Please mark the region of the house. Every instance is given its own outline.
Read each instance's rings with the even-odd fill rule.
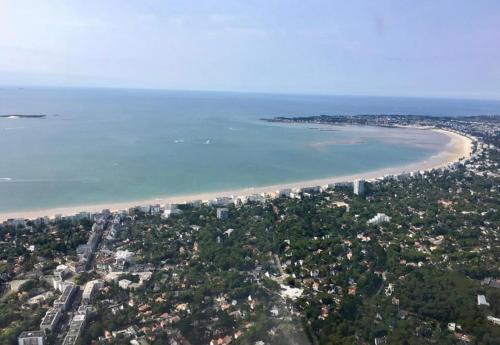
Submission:
[[[487,306],[491,305],[487,302],[487,301],[485,296],[483,295],[477,295],[478,306],[484,305]]]
[[[132,283],[133,282],[127,279],[123,279],[119,281],[118,284],[120,288],[125,289],[125,290],[129,288]]]
[[[498,318],[491,316],[487,316],[487,320],[491,322],[495,325],[500,325],[500,318]]]
[[[500,288],[500,279],[494,279],[490,277],[487,277],[486,279],[485,277],[481,283],[482,286],[486,285],[494,288]]]

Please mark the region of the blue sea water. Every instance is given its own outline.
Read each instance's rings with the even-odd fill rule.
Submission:
[[[2,87],[0,91],[0,114],[47,114],[45,119],[0,118],[0,212],[144,199],[158,196],[177,195],[265,185],[356,173],[419,161],[437,153],[449,140],[444,136],[426,131],[361,127],[339,127],[326,131],[313,126],[297,126],[266,123],[258,119],[281,116],[332,114],[387,113],[441,115],[468,115],[500,113],[500,102],[488,101],[331,96],[282,95],[146,90],[71,88],[22,88]]]

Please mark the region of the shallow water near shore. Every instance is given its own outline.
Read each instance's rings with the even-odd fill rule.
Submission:
[[[333,127],[329,131],[320,126],[304,126],[273,124],[258,120],[278,116],[360,113],[424,113],[436,100],[403,102],[396,99],[349,97],[305,96],[133,90],[29,88],[24,89],[2,88],[0,92],[0,114],[46,114],[46,118],[0,118],[0,212],[147,199],[161,196],[180,195],[276,184],[352,174],[408,164],[426,159],[440,151],[450,140],[447,136],[430,131],[365,127]],[[495,110],[496,103],[484,109],[482,103],[471,103],[467,109],[476,107],[484,112]],[[447,111],[453,113],[459,106],[451,101]],[[437,103],[444,114],[447,103]]]

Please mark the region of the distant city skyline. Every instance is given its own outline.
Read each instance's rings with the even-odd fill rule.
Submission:
[[[0,85],[110,87],[276,93],[471,98],[500,99],[500,21],[500,2],[491,0],[467,1],[349,1],[259,1],[245,2],[223,1],[96,1],[1,0],[0,5]]]

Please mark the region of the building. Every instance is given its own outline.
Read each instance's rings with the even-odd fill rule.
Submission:
[[[329,188],[332,189],[336,190],[341,189],[345,189],[350,188],[354,185],[350,182],[344,181],[346,182],[336,182],[332,184],[329,184]]]
[[[123,279],[119,281],[118,284],[120,288],[125,289],[125,290],[129,288],[132,283],[133,282],[127,279]]]
[[[137,210],[145,213],[148,214],[150,213],[150,205],[144,205],[140,206],[137,206],[136,209]]]
[[[84,315],[86,316],[94,311],[93,307],[90,305],[86,305],[84,304],[79,306],[77,312],[79,314]]]
[[[43,331],[48,330],[53,331],[57,325],[61,317],[61,313],[59,309],[54,307],[49,309],[48,309],[40,324],[40,329]]]
[[[487,316],[487,320],[491,322],[495,325],[500,325],[500,318],[498,318],[491,316]]]
[[[62,279],[68,275],[69,273],[69,267],[66,265],[60,264],[62,265],[58,265],[54,271],[54,275],[59,278]]]
[[[58,308],[64,311],[68,308],[75,293],[77,288],[76,288],[74,284],[68,284],[64,289],[61,295],[54,303],[54,307]]]
[[[20,334],[18,338],[18,345],[44,345],[45,335],[46,334],[42,331],[25,331]]]
[[[134,254],[134,253],[127,250],[118,250],[115,254],[115,263],[118,265],[125,265],[123,264],[128,263],[132,262]]]
[[[101,280],[94,280],[87,282],[83,291],[82,296],[82,302],[85,304],[90,303],[95,293],[98,289],[102,288],[104,282]]]
[[[289,188],[284,188],[286,189],[281,189],[276,191],[276,194],[280,197],[290,197],[290,195],[292,192],[293,191]]]
[[[63,281],[60,277],[56,276],[54,276],[52,280],[53,284],[53,287],[55,290],[62,291],[62,287]]]
[[[229,219],[228,218],[229,216],[229,212],[227,208],[217,208],[217,218],[223,220]]]
[[[365,191],[365,181],[363,180],[355,180],[353,183],[353,190],[355,195],[359,195],[360,196],[364,195]]]
[[[162,213],[161,212],[161,206],[158,204],[154,204],[156,205],[150,205],[150,214],[154,215]]]
[[[75,273],[82,273],[86,271],[88,267],[89,262],[87,258],[82,257],[76,264],[75,262],[74,269]]]
[[[84,314],[76,314],[73,318],[70,323],[68,332],[63,342],[63,345],[75,345],[84,327],[85,322],[85,318],[86,318]]]
[[[487,301],[485,296],[483,295],[477,295],[478,306],[484,305],[487,306],[491,305],[487,302]]]
[[[485,277],[481,283],[482,286],[486,285],[494,288],[500,288],[500,279],[494,279],[490,277],[487,277],[486,279]]]
[[[389,222],[391,218],[386,215],[382,213],[376,213],[378,214],[366,222],[369,224],[373,224],[377,225],[385,222]]]
[[[174,215],[181,214],[182,212],[183,211],[179,209],[177,204],[167,204],[164,206],[164,210],[162,216],[164,218],[168,218]]]
[[[374,344],[377,345],[385,345],[387,343],[387,339],[384,335],[384,337],[376,337],[374,340]]]

